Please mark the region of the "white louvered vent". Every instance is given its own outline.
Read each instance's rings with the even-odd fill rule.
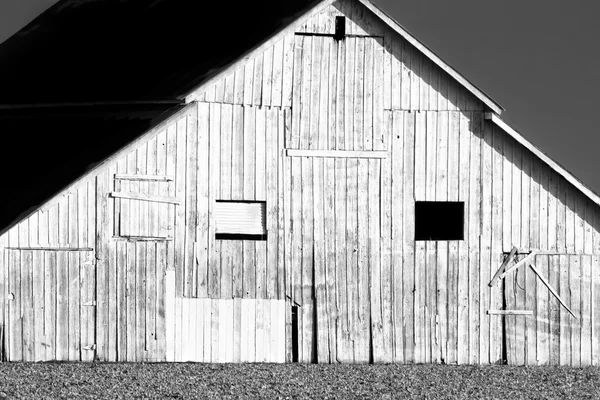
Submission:
[[[266,202],[245,202],[217,201],[215,207],[216,233],[221,234],[259,235],[266,235],[266,217],[265,213],[266,207]]]

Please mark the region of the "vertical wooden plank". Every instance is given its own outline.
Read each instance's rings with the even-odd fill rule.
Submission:
[[[137,242],[135,245],[136,258],[135,263],[135,319],[136,331],[135,342],[137,358],[137,361],[145,361],[146,335],[146,327],[145,312],[147,300],[146,298],[147,288],[145,280],[146,276],[146,271],[148,267],[148,262],[146,254],[147,243]]]
[[[208,184],[209,188],[208,211],[208,255],[209,259],[208,274],[208,289],[207,297],[216,298],[220,297],[221,274],[220,267],[220,243],[215,240],[215,234],[216,230],[214,216],[214,211],[215,201],[221,197],[221,182],[222,176],[220,155],[221,157],[221,133],[220,129],[221,125],[221,107],[217,105],[211,104],[209,112],[209,145],[210,149],[209,156],[209,179]],[[204,349],[204,358],[210,357],[210,347]],[[210,322],[210,310],[205,309],[205,316]]]
[[[252,107],[248,107],[244,109],[244,138],[243,161],[243,193],[244,199],[249,200],[255,199],[256,193],[255,169],[256,149],[256,108]],[[256,298],[256,247],[254,241],[244,241],[243,246],[243,289],[243,297]]]
[[[571,360],[572,350],[571,345],[572,341],[571,334],[571,316],[562,306],[559,311],[560,319],[560,365],[571,365]],[[573,256],[569,256],[561,255],[559,259],[560,276],[559,293],[561,297],[567,304],[571,304],[571,296],[569,274],[569,268]]]
[[[265,179],[267,231],[268,233],[266,247],[266,298],[278,298],[278,246],[279,230],[278,232],[279,218],[278,207],[280,206],[278,189],[283,191],[283,187],[279,188],[278,173],[278,158],[280,153],[278,153],[278,114],[276,110],[271,109],[266,111],[265,142]]]
[[[179,297],[179,299],[175,293],[175,303],[174,326],[174,359],[176,363],[182,361],[182,322],[182,304],[183,298]]]
[[[224,85],[223,102],[229,104],[234,104],[235,84],[235,71],[228,76],[223,80],[225,81]]]
[[[293,97],[289,103],[294,105],[291,110],[292,114],[291,120],[292,128],[289,132],[286,132],[286,148],[296,149],[299,148],[299,144],[301,132],[301,111],[308,101],[304,92],[305,87],[304,83],[307,78],[308,71],[304,69],[304,62],[307,57],[303,57],[305,51],[304,46],[304,36],[294,36],[289,40],[293,40],[293,74],[287,78],[294,81],[289,90]],[[310,54],[309,47],[306,54]],[[286,83],[284,79],[284,87]]]
[[[384,340],[382,307],[383,305],[383,291],[382,278],[389,279],[389,277],[382,277],[381,253],[381,210],[380,206],[381,196],[380,189],[381,191],[381,165],[379,160],[369,160],[368,185],[369,234],[368,247],[369,279],[370,285],[369,289],[371,325],[370,327],[373,352],[371,359],[375,362],[385,360],[384,352],[385,348]]]
[[[399,37],[394,35],[390,35],[393,41],[392,45],[391,66],[391,104],[390,106],[392,110],[398,110],[402,108],[403,90],[402,83],[403,74],[402,76],[403,69],[402,58],[403,40]]]
[[[337,287],[336,264],[336,230],[335,199],[337,187],[335,176],[335,159],[329,158],[324,160],[324,179],[323,183],[324,197],[324,236],[325,272],[326,306],[326,322],[327,338],[329,345],[329,359],[332,363],[337,361],[336,330],[336,322],[338,319]]]
[[[247,60],[244,69],[244,74],[243,105],[252,105],[254,100],[253,93],[253,88],[254,72],[256,60],[253,58]]]
[[[9,324],[7,310],[9,301],[8,294],[8,282],[9,284],[7,269],[8,269],[6,255],[7,251],[5,248],[8,243],[8,234],[6,233],[0,235],[0,327],[0,349],[0,359],[3,361],[8,358],[7,349],[8,351],[8,328]]]
[[[249,361],[249,338],[250,334],[249,329],[249,306],[250,302],[255,301],[248,299],[240,299],[241,309],[240,334],[240,362],[244,363]]]
[[[225,348],[225,353],[224,362],[230,363],[233,362],[234,356],[234,346],[235,342],[234,335],[234,299],[225,299],[221,300],[222,304],[222,308],[224,311],[225,331],[223,336],[224,340]]]
[[[184,286],[187,278],[189,280],[185,266],[186,259],[185,254],[186,244],[185,240],[186,236],[186,215],[185,206],[180,205],[175,208],[176,214],[175,218],[174,251],[174,260],[176,272],[176,296],[181,297],[185,294]],[[178,120],[176,127],[176,138],[175,179],[175,195],[184,205],[186,201],[186,171],[187,161],[186,157],[187,151],[187,117]]]
[[[283,152],[284,145],[283,141],[285,133],[285,111],[279,110],[275,112],[277,121],[274,130],[274,134],[277,135],[277,148],[273,156],[277,158],[276,162],[277,172],[277,243],[273,245],[277,247],[277,299],[284,299],[291,295],[288,284],[290,278],[290,274],[288,269],[287,256],[289,252],[289,243],[285,227],[290,221],[288,210],[288,193],[287,183],[288,177],[286,168],[289,163]]]
[[[57,270],[56,257],[56,252],[45,251],[44,254],[44,334],[46,346],[45,347],[45,360],[52,360],[56,359],[56,328],[57,320],[56,305],[57,285],[56,274]]]
[[[307,109],[303,108],[302,112],[308,112],[303,119],[307,118],[308,122],[308,131],[304,132],[301,144],[303,148],[315,149],[319,148],[319,122],[320,118],[319,107],[319,101],[321,90],[321,76],[323,72],[322,58],[323,54],[323,37],[312,37],[312,44],[310,56],[311,58],[311,73],[308,84],[308,91],[311,102],[307,105]],[[304,52],[304,58],[309,54]]]
[[[290,180],[290,206],[291,222],[288,228],[289,236],[291,244],[290,255],[290,273],[292,276],[291,282],[292,288],[292,301],[299,305],[303,305],[302,288],[302,193],[302,175],[301,160],[298,156],[291,159]],[[299,323],[298,340],[298,355],[302,354],[302,346],[303,342],[300,338],[302,337],[302,327]]]
[[[354,54],[354,87],[353,91],[354,101],[353,130],[354,150],[365,150],[364,137],[364,122],[365,117],[364,108],[364,85],[365,77],[364,66],[365,56],[365,44],[366,40],[363,38],[356,38],[356,46]]]
[[[248,299],[248,308],[247,315],[248,327],[247,332],[248,332],[247,355],[247,362],[257,362],[256,355],[257,331],[256,319],[258,306],[258,299]]]
[[[8,356],[10,361],[23,361],[23,328],[21,306],[21,289],[22,285],[21,266],[21,251],[15,250],[8,250],[7,255],[8,275],[9,279],[8,284],[8,292],[13,295],[13,300],[9,299],[8,312],[9,323],[8,344]],[[18,245],[18,239],[11,237],[9,241],[10,246]],[[17,233],[17,231],[13,228],[12,232]]]
[[[404,173],[404,138],[405,132],[404,113],[395,110],[392,115],[391,151],[391,227],[392,263],[391,267],[393,272],[392,295],[393,341],[393,362],[404,362],[404,318],[403,314],[404,308],[403,259],[403,222],[404,202],[403,195],[404,183],[403,179]]]
[[[314,286],[316,314],[315,328],[316,330],[316,346],[317,352],[316,356],[319,363],[326,363],[330,362],[329,353],[327,305],[326,274],[325,265],[326,260],[324,231],[325,232],[324,216],[325,212],[324,195],[325,190],[324,183],[324,160],[322,158],[313,160],[313,175],[312,179],[313,185],[312,211],[314,220],[313,238],[314,242],[314,254],[313,259],[314,267]]]
[[[581,355],[580,360],[581,366],[592,366],[592,309],[591,305],[593,300],[591,287],[592,281],[592,261],[591,256],[583,255],[581,258],[581,273],[580,280],[581,288],[580,293],[581,301],[580,316],[581,326],[580,353]]]
[[[273,67],[274,47],[275,46],[271,45],[264,51],[263,56],[262,84],[262,94],[261,98],[262,102],[260,103],[264,106],[271,106],[272,102],[272,98],[271,97],[272,93],[273,81]]]
[[[425,319],[426,263],[426,244],[424,240],[415,241],[414,276],[414,325],[415,347],[415,362],[426,362],[425,349],[426,340]],[[415,113],[414,162],[414,201],[422,201],[426,200],[426,187],[427,157],[426,153],[427,149],[426,113],[419,111]]]
[[[203,362],[211,362],[212,356],[211,352],[212,348],[212,299],[200,299],[202,310],[203,308]]]
[[[493,345],[491,341],[491,316],[487,315],[486,311],[491,309],[491,295],[492,289],[487,287],[487,284],[491,279],[495,271],[492,262],[492,195],[493,163],[494,154],[493,143],[493,132],[490,124],[482,121],[481,160],[482,165],[481,170],[481,229],[480,252],[480,265],[481,265],[479,286],[480,292],[479,322],[480,324],[479,347],[479,360],[480,364],[488,364],[492,362],[490,355],[491,346]]]
[[[282,97],[281,102],[281,107],[290,107],[292,103],[292,87],[297,88],[298,86],[292,84],[297,77],[293,74],[297,71],[296,68],[299,67],[296,63],[295,55],[297,39],[296,35],[292,34],[289,34],[283,37],[283,59],[282,82],[282,89],[281,93]]]
[[[598,287],[600,283],[600,270],[598,267],[600,264],[600,256],[594,254],[591,261],[592,265],[591,270],[591,296],[592,300],[591,305],[591,331],[592,341],[591,345],[592,349],[592,365],[596,366],[599,362],[600,356],[600,314],[599,316],[600,307],[597,305],[600,304],[600,291]]]
[[[490,123],[486,122],[486,128],[492,129],[492,141],[493,145],[492,154],[492,233],[491,256],[491,274],[494,274],[504,260],[502,254],[504,242],[504,205],[503,200],[505,186],[504,182],[509,179],[510,175],[504,178],[504,168],[505,164],[504,147],[504,140],[505,136],[503,132]],[[502,362],[503,348],[505,341],[503,337],[502,323],[503,319],[499,316],[490,316],[490,363]],[[502,300],[503,296],[501,284],[490,288],[490,309],[503,309]]]
[[[68,328],[69,324],[68,295],[69,280],[68,272],[69,264],[67,254],[67,252],[56,252],[57,258],[56,268],[57,270],[57,311],[56,334],[56,360],[69,360],[69,332]]]
[[[571,309],[575,315],[574,318],[569,315],[569,322],[571,326],[571,336],[570,340],[571,344],[571,358],[570,365],[574,367],[581,367],[581,320],[582,316],[581,311],[581,266],[581,256],[577,255],[575,256],[570,256],[569,265],[569,277],[568,284],[571,298],[569,303]]]
[[[447,293],[448,299],[447,312],[448,310],[447,323],[448,330],[447,337],[447,363],[458,363],[458,359],[457,346],[460,339],[458,336],[459,298],[458,283],[459,261],[459,247],[457,241],[448,241],[448,267],[447,278],[448,286]],[[460,200],[459,184],[460,130],[460,113],[456,112],[451,112],[449,116],[448,149],[448,201],[456,201]]]
[[[127,264],[126,279],[126,305],[127,309],[126,314],[126,322],[127,352],[126,361],[137,361],[136,340],[136,259],[135,242],[128,242],[126,249],[127,258],[126,259]]]
[[[353,38],[347,38],[345,41],[345,53],[344,68],[345,74],[344,85],[344,131],[345,135],[344,140],[344,150],[354,150],[354,117],[355,113],[354,108],[355,70],[356,48],[357,40]]]
[[[553,296],[549,295],[549,314],[550,322],[549,320],[550,338],[550,365],[560,365],[560,332],[561,332],[559,304],[557,299]],[[549,256],[549,273],[548,278],[550,285],[558,291],[560,291],[560,256]]]
[[[271,106],[278,107],[282,107],[282,96],[284,68],[284,47],[285,37],[275,42],[273,49],[272,78],[271,102]]]
[[[347,324],[349,335],[349,344],[348,352],[351,357],[352,362],[356,362],[359,342],[357,336],[359,327],[358,314],[359,297],[358,290],[358,280],[360,279],[358,275],[358,200],[358,161],[355,159],[348,159],[346,181],[347,188],[346,195],[346,277]]]
[[[310,119],[311,111],[311,105],[312,95],[311,90],[313,51],[313,38],[307,36],[302,39],[301,67],[302,71],[301,80],[298,87],[299,91],[299,102],[296,102],[297,96],[294,96],[294,102],[292,108],[292,113],[295,106],[300,113],[292,117],[292,123],[297,115],[299,124],[298,127],[299,129],[292,132],[293,137],[292,144],[293,148],[309,148]]]
[[[249,172],[254,175],[254,200],[267,201],[266,192],[266,120],[266,108],[256,109],[255,126],[255,152],[253,166]],[[265,240],[255,241],[256,273],[256,297],[266,298],[267,294],[267,248]]]
[[[233,327],[232,331],[233,335],[233,347],[232,362],[237,363],[241,362],[241,344],[243,340],[242,335],[243,333],[241,329],[242,323],[243,317],[244,319],[242,304],[242,299],[238,297],[233,299]]]
[[[222,362],[219,351],[220,347],[220,334],[219,330],[220,326],[220,312],[219,303],[220,299],[207,299],[207,309],[209,309],[211,314],[210,321],[210,328],[209,328],[211,332],[210,337],[211,338],[210,345],[210,355],[211,353],[210,361],[213,363],[217,363]],[[206,353],[206,346],[205,351]]]
[[[262,106],[263,89],[263,85],[264,53],[257,55],[254,59],[254,72],[252,86],[252,99],[250,104],[257,106]]]
[[[197,203],[196,207],[197,213],[197,233],[196,257],[198,264],[197,298],[204,298],[208,296],[209,250],[209,206],[210,202],[209,198],[210,184],[206,184],[210,181],[210,156],[212,156],[209,149],[209,127],[210,109],[209,104],[203,103],[198,103],[198,141],[197,172]]]
[[[245,69],[246,65],[243,65],[235,71],[234,82],[234,95],[233,104],[239,105],[244,103],[245,76]]]
[[[482,282],[480,280],[480,272],[485,271],[485,267],[480,264],[480,254],[481,250],[480,246],[481,228],[481,201],[482,203],[481,190],[482,183],[481,174],[482,163],[481,160],[481,140],[483,133],[482,122],[483,124],[483,114],[479,112],[473,112],[471,124],[472,130],[470,134],[471,145],[470,152],[469,187],[469,200],[468,204],[469,214],[469,240],[468,244],[469,254],[469,280],[468,291],[469,299],[468,303],[469,317],[469,364],[480,364],[480,318],[481,314],[480,301]]]
[[[375,95],[374,90],[375,57],[374,55],[375,47],[375,41],[371,39],[364,39],[364,74],[363,112],[364,117],[363,126],[363,148],[366,150],[373,150],[374,134],[373,130],[374,118],[374,104],[373,104]],[[378,71],[380,75],[382,73]]]
[[[469,335],[469,288],[470,284],[469,267],[469,236],[470,232],[468,232],[463,240],[458,243],[458,262],[456,274],[458,280],[457,287],[458,324],[457,328],[457,359],[459,364],[467,364],[469,361],[470,350]],[[464,112],[460,112],[459,117],[459,164],[458,195],[460,200],[465,202],[465,225],[469,231],[476,229],[471,223],[469,211],[470,207],[469,185],[470,173],[470,145],[471,139],[468,124],[472,113]]]
[[[535,314],[537,318],[536,331],[537,331],[536,350],[537,357],[536,362],[539,365],[547,365],[549,362],[550,351],[549,332],[549,312],[548,308],[549,296],[547,288],[546,289],[539,278],[536,282],[536,293],[535,304],[531,305],[535,308]],[[536,268],[538,268],[544,276],[548,277],[548,256],[536,256]]]
[[[403,221],[403,228],[402,233],[403,241],[403,281],[404,285],[403,290],[404,299],[403,303],[404,311],[404,354],[406,363],[411,363],[415,361],[415,333],[414,298],[415,294],[414,257],[415,252],[414,231],[414,219],[409,216],[414,215],[414,175],[414,158],[415,138],[415,113],[411,112],[405,114],[405,122],[403,155],[404,165],[403,169],[404,173],[404,184]]]
[[[268,350],[265,346],[265,343],[268,330],[266,328],[267,315],[266,312],[266,307],[268,303],[268,300],[262,299],[256,299],[255,302],[256,306],[255,323],[255,330],[256,334],[255,339],[255,357],[254,362],[263,362],[265,361],[264,357]]]
[[[21,263],[20,267],[21,279],[21,297],[20,301],[21,305],[22,331],[22,349],[23,361],[35,361],[35,327],[34,312],[33,289],[33,251],[29,250],[21,250]]]
[[[198,155],[198,107],[190,107],[187,116],[187,125],[186,129],[187,133],[186,160],[186,181],[185,185],[186,197],[186,218],[185,223],[186,225],[185,260],[187,272],[185,294],[190,297],[197,297],[198,267],[194,253],[194,246],[196,242],[197,218],[197,197]]]
[[[44,251],[32,251],[32,309],[31,313],[34,331],[32,336],[33,348],[33,361],[41,361],[46,359],[46,354],[44,346],[45,342],[44,325],[45,321],[44,302],[45,295],[44,290],[44,277],[45,273],[44,258]],[[1,265],[0,267],[0,277],[3,277]]]
[[[304,362],[310,362],[314,359],[313,348],[313,316],[312,312],[313,296],[314,257],[313,224],[313,158],[304,158],[301,160],[302,170],[302,187],[301,191],[302,195],[301,199],[302,203],[301,215],[302,253],[301,259],[302,263],[302,327],[302,349],[303,351],[301,359]]]
[[[221,149],[220,154],[221,172],[226,175],[224,179],[210,172],[211,178],[215,180],[221,180],[221,195],[215,194],[215,199],[232,199],[241,200],[243,196],[243,152],[244,142],[243,115],[244,107],[222,105],[220,119]],[[220,297],[212,298],[232,298],[233,282],[239,281],[234,271],[236,265],[233,261],[233,254],[240,256],[237,251],[237,247],[232,241],[215,241],[216,249],[220,250],[216,257],[221,260],[214,266],[218,271],[220,267],[220,281],[215,281],[215,284],[220,286]],[[219,127],[215,126],[215,132],[218,132]]]
[[[444,241],[437,242],[436,273],[437,291],[436,302],[437,316],[436,331],[436,342],[439,348],[439,358],[440,362],[446,362],[447,358],[448,308],[447,278],[448,270],[448,242]],[[449,114],[445,112],[438,114],[437,130],[435,182],[435,201],[448,201],[448,150],[449,128]]]
[[[336,340],[337,344],[336,353],[338,362],[351,362],[353,359],[352,349],[349,345],[349,314],[347,285],[346,281],[347,277],[347,259],[348,255],[346,234],[347,230],[347,219],[346,215],[348,190],[347,172],[346,168],[347,162],[345,159],[335,159],[335,241],[336,255],[335,265],[337,280],[336,279],[337,294],[336,299],[338,306],[338,318],[336,326]]]
[[[128,280],[127,245],[124,241],[120,241],[116,243],[117,265],[117,289],[116,302],[118,303],[116,316],[117,320],[117,361],[127,361],[127,338],[128,330],[127,326],[128,316]],[[175,286],[173,280],[173,291]],[[174,339],[168,335],[170,340]],[[171,279],[175,279],[173,274]]]
[[[401,79],[402,84],[401,87],[401,109],[406,110],[411,110],[411,93],[413,89],[411,86],[411,76],[413,72],[411,64],[412,54],[412,45],[403,40],[398,44],[402,46],[402,51],[401,68],[402,66]]]
[[[175,271],[167,271],[165,275],[165,323],[166,345],[166,361],[171,362],[175,361],[175,318],[176,314],[175,305]]]
[[[381,290],[382,312],[382,323],[383,345],[381,361],[387,363],[393,362],[394,352],[394,347],[393,312],[394,306],[393,301],[394,295],[393,291],[394,275],[392,268],[392,163],[389,157],[381,161],[381,239]],[[392,113],[385,111],[382,123],[386,142],[391,150],[392,146]]]

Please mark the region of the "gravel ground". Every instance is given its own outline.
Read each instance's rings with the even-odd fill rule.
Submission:
[[[376,365],[220,364],[162,363],[158,364],[124,363],[0,363],[0,398],[166,398],[177,399],[200,398],[260,398],[281,399],[312,398],[347,399],[356,398],[381,399],[404,398],[433,399],[475,399],[479,398],[520,399],[600,399],[600,368],[476,366],[426,365]]]

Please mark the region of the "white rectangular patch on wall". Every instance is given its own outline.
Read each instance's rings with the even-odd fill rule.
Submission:
[[[215,206],[216,234],[243,235],[267,235],[266,224],[266,202],[260,201],[254,201],[250,202],[244,201],[221,201],[217,200]]]

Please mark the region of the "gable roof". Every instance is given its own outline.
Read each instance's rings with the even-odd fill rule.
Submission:
[[[22,145],[31,147],[30,133],[46,139],[37,153],[47,152],[51,143],[56,141],[55,148],[65,148],[72,143],[95,150],[79,153],[73,161],[59,153],[60,168],[48,169],[46,165],[54,160],[46,155],[38,165],[35,156],[27,160],[27,169],[18,176],[21,186],[4,185],[11,196],[4,197],[0,206],[0,228],[12,221],[17,221],[30,210],[84,173],[90,172],[89,163],[103,160],[125,145],[181,108],[178,99],[192,102],[198,91],[230,73],[238,62],[261,52],[281,34],[296,28],[308,18],[337,0],[310,1],[299,0],[293,1],[265,0],[237,10],[221,1],[224,20],[216,19],[210,8],[202,8],[199,2],[191,2],[196,13],[177,11],[179,7],[189,3],[182,0],[156,0],[149,2],[134,0],[62,0],[0,46],[0,125],[19,131]],[[503,108],[439,57],[369,0],[354,0],[363,5],[479,99],[492,111],[488,116],[490,120],[531,151],[600,206],[600,197],[502,121],[499,116]],[[216,46],[219,28],[241,39],[225,46]],[[24,157],[18,151],[0,161],[3,170],[14,170],[16,162]],[[266,8],[270,23],[255,24],[251,14],[264,13]],[[82,63],[68,64],[77,61],[76,47],[88,44],[90,48],[84,53]],[[187,19],[198,14],[205,16],[202,24],[186,24]],[[30,186],[42,186],[37,192],[19,192],[23,187],[23,181]],[[162,26],[166,39],[151,34],[154,26]],[[142,43],[141,47],[151,54],[130,50],[136,39]],[[44,68],[50,57],[62,62],[59,67]],[[90,23],[91,19],[112,21],[104,26]],[[78,28],[76,37],[61,43]],[[242,21],[252,21],[251,30]],[[111,132],[110,140],[104,140],[107,131]],[[172,40],[179,40],[170,52]],[[101,55],[92,54],[99,46]],[[50,53],[56,44],[59,50],[55,53]],[[105,57],[97,66],[92,62]],[[100,138],[104,146],[95,146]],[[25,56],[15,57],[17,51]],[[151,32],[147,39],[143,32]],[[183,23],[183,30],[176,30]]]
[[[443,60],[404,28],[396,21],[369,0],[354,0],[360,3],[372,12],[376,16],[427,57],[436,65],[447,73],[468,90],[494,112],[501,115],[504,108],[467,79],[446,62]],[[241,58],[251,58],[261,53],[274,43],[277,37],[292,31],[299,27],[304,20],[330,6],[338,0],[322,0],[313,7],[307,10],[294,21],[279,31],[273,34],[270,38],[247,51]],[[201,92],[201,87],[208,87],[212,84],[230,74],[239,60],[239,59],[227,67],[216,73],[197,87],[188,93],[185,97],[188,102],[195,100]]]
[[[154,126],[181,107],[181,97],[221,67],[238,58],[248,47],[260,42],[317,2],[302,0],[261,0],[257,2],[241,2],[234,7],[228,2],[214,2],[179,0],[61,0],[0,45],[0,124],[3,134],[3,149],[11,148],[0,157],[0,169],[4,172],[0,202],[0,227],[4,227],[26,215],[90,168]],[[222,45],[219,35],[236,38]]]

